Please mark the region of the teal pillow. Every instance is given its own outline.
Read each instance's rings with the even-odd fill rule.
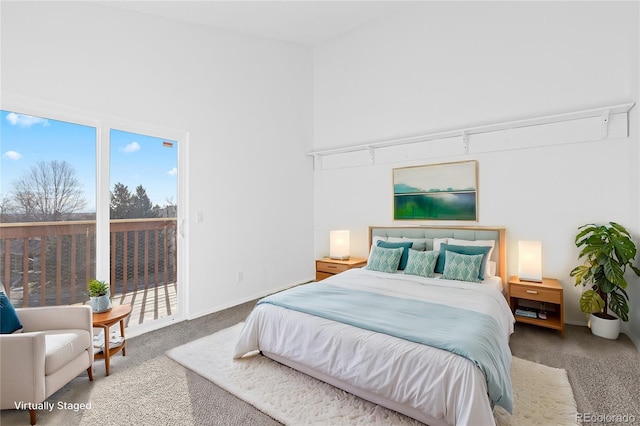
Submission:
[[[10,334],[22,328],[21,324],[14,307],[4,292],[0,292],[0,334]]]
[[[396,272],[404,248],[386,248],[378,246],[373,246],[371,254],[366,269],[382,272],[392,273]]]
[[[433,277],[435,265],[439,255],[439,251],[420,251],[409,249],[407,265],[404,270],[404,274],[421,276],[426,277]]]
[[[451,251],[459,254],[472,255],[482,254],[483,256],[478,278],[481,280],[484,278],[485,268],[486,263],[485,258],[491,249],[491,246],[465,246],[453,245],[442,243],[440,249],[440,255],[438,258],[435,268],[435,273],[443,273],[445,264],[445,251]]]
[[[442,278],[445,279],[473,282],[480,282],[479,273],[480,268],[483,261],[483,254],[471,255],[460,254],[452,251],[445,251],[445,264]]]
[[[385,248],[402,248],[403,250],[398,267],[399,270],[404,270],[406,266],[408,258],[408,250],[413,246],[413,242],[390,242],[382,240],[377,241],[377,246]]]

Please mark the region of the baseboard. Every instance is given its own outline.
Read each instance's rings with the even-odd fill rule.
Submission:
[[[565,320],[565,324],[579,326],[587,327],[588,325],[587,321],[569,321]]]
[[[136,325],[126,327],[125,334],[127,339],[133,337],[144,334],[148,332],[154,331],[186,320],[186,318],[179,316],[171,316]]]

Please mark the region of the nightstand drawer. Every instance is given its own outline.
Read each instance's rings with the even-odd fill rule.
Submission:
[[[561,292],[544,288],[539,288],[535,286],[527,286],[511,284],[510,289],[510,296],[513,297],[552,303],[561,303]]]
[[[335,274],[346,271],[350,268],[349,265],[343,264],[328,263],[326,262],[318,261],[316,264],[316,270],[320,272],[326,272],[331,274]]]

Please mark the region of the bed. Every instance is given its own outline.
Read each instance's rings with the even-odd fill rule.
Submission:
[[[349,270],[316,283],[306,284],[261,299],[247,318],[234,352],[236,358],[259,351],[263,355],[372,402],[399,412],[430,425],[494,424],[493,407],[498,404],[511,412],[513,398],[509,373],[511,358],[508,342],[513,329],[514,319],[503,294],[506,273],[504,228],[470,227],[424,227],[369,227],[370,252],[368,267]],[[431,277],[416,274],[416,258],[432,259],[446,257],[445,269]],[[462,276],[477,282],[461,281],[453,260],[474,272],[463,271]],[[412,257],[397,261],[400,270],[385,270],[399,255],[406,253]],[[482,271],[477,269],[479,262],[484,266]]]

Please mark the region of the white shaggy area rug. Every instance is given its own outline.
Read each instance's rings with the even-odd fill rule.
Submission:
[[[364,400],[262,356],[255,356],[236,360],[232,359],[233,350],[243,323],[170,350],[166,354],[180,364],[206,378],[275,419],[287,425],[311,424],[326,425],[370,425],[374,424],[419,425],[418,421]],[[501,426],[518,426],[551,424],[564,425],[576,425],[576,403],[565,370],[553,368],[514,357],[511,368],[511,376],[514,389],[514,414],[510,415],[498,406],[494,412],[497,424]]]

